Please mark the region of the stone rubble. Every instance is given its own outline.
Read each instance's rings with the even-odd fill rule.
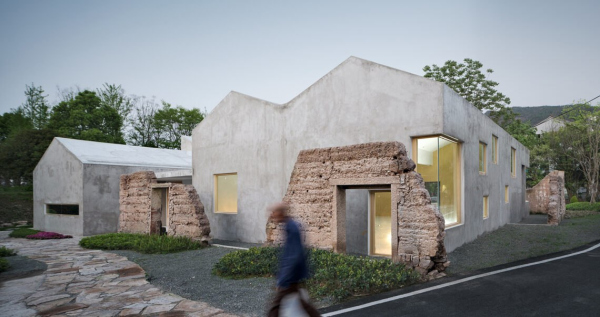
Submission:
[[[533,188],[527,189],[527,196],[530,207],[530,212],[544,214],[548,214],[548,219],[547,223],[551,225],[558,225],[564,218],[566,211],[564,171],[555,171],[557,170],[551,172],[535,186]]]
[[[188,300],[177,295],[165,293],[146,281],[144,270],[136,264],[121,256],[103,251],[82,249],[78,244],[79,238],[71,239],[47,240],[4,239],[0,244],[10,248],[18,250],[18,254],[47,263],[48,269],[42,275],[5,282],[0,293],[0,306],[3,310],[12,307],[20,308],[19,313],[23,316],[129,316],[138,315],[161,316],[205,316],[224,317],[233,316],[206,303]],[[12,291],[21,291],[17,295]]]

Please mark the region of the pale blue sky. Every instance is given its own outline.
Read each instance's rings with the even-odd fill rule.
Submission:
[[[578,99],[588,99],[600,94],[600,25],[598,19],[600,1],[431,1],[420,3],[415,1],[68,1],[0,0],[0,113],[19,106],[24,100],[23,92],[25,85],[32,82],[45,88],[52,103],[56,100],[56,88],[78,85],[82,88],[98,88],[105,82],[121,84],[129,94],[151,96],[184,106],[211,109],[231,90],[279,103],[287,102],[351,55],[421,75],[425,65],[470,57],[495,70],[492,78],[500,83],[499,89],[512,99],[512,106],[532,106],[566,104]]]

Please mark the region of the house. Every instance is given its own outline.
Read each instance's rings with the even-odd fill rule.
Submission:
[[[549,117],[536,124],[534,127],[536,129],[536,133],[538,136],[546,132],[551,132],[556,131],[563,127],[564,127],[564,122],[556,117],[552,116],[549,116]]]
[[[411,237],[394,234],[394,228],[403,226],[403,221],[423,221],[443,244],[431,240],[432,250],[427,253],[433,262],[434,252],[450,251],[508,223],[520,221],[529,211],[525,193],[525,170],[529,165],[529,150],[479,110],[443,83],[354,57],[351,57],[286,104],[277,104],[235,92],[229,93],[194,130],[192,137],[192,182],[204,207],[213,238],[258,243],[271,241],[278,231],[268,222],[267,205],[284,199],[294,202],[293,214],[303,222],[307,244],[359,254],[398,256],[410,261],[411,251],[392,250],[397,245],[406,249]],[[421,220],[406,218],[408,205],[403,205],[401,194],[407,178],[416,186],[419,205],[429,216]],[[423,179],[414,176],[412,168],[400,169],[400,165],[409,165],[410,158],[415,164],[414,169]],[[301,188],[306,191],[302,199],[293,188]],[[419,195],[423,189],[429,193],[430,201]],[[445,253],[436,260],[436,265],[443,265]],[[433,265],[429,259],[423,259],[424,266]],[[361,173],[353,178],[352,168]],[[376,151],[385,151],[386,155],[379,157]],[[425,201],[435,212],[422,206]],[[324,157],[319,166],[316,156]],[[443,221],[441,230],[436,222]],[[328,169],[318,172],[325,165]]]
[[[175,183],[191,184],[191,153],[186,151],[150,148],[78,140],[63,138],[55,138],[50,145],[33,172],[34,188],[34,229],[51,231],[80,236],[85,236],[118,231],[119,225],[119,196],[121,175],[141,171],[154,171],[158,179]]]

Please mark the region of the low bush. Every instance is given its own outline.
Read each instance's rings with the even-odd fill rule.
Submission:
[[[588,202],[579,202],[575,203],[571,203],[566,205],[566,210],[577,210],[596,211],[600,211],[600,202],[592,204]]]
[[[16,252],[12,249],[8,248],[4,246],[0,246],[0,257],[4,257],[17,255],[16,254]]]
[[[340,254],[322,250],[309,250],[307,255],[311,274],[309,279],[305,282],[307,289],[312,296],[318,299],[330,297],[338,301],[354,296],[373,294],[402,287],[418,281],[420,276],[415,272],[402,264],[394,263],[390,260]],[[236,251],[228,254],[220,259],[213,268],[213,274],[223,277],[232,278],[266,277],[275,275],[277,269],[279,249],[273,248],[252,248],[248,250]]]
[[[569,219],[580,218],[589,216],[593,215],[597,215],[600,214],[600,213],[596,211],[584,210],[567,210],[565,214],[565,219]]]
[[[131,234],[126,233],[112,233],[83,238],[79,243],[81,247],[91,249],[116,250],[131,250],[143,253],[153,254],[154,253],[171,253],[199,249],[204,246],[200,243],[193,240],[187,237],[176,237],[161,235]]]
[[[70,235],[64,235],[59,233],[51,232],[46,232],[42,231],[35,234],[26,236],[27,239],[41,240],[54,239],[61,239],[72,238],[72,236]]]
[[[0,258],[0,272],[3,272],[9,269],[10,268],[10,264],[9,263],[6,259],[2,258]]]
[[[579,202],[579,201],[577,197],[578,196],[572,196],[570,199],[570,203],[575,203]]]
[[[24,238],[30,235],[36,234],[37,233],[41,231],[37,230],[36,230],[28,228],[17,228],[10,233],[9,236],[15,238]]]

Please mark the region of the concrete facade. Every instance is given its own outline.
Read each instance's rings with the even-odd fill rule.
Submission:
[[[460,145],[462,223],[446,229],[445,245],[449,251],[507,223],[518,221],[529,212],[525,196],[525,170],[529,163],[529,151],[490,119],[444,84],[368,61],[351,57],[292,100],[285,104],[276,104],[234,92],[229,93],[194,130],[192,135],[193,171],[192,181],[205,207],[214,238],[260,243],[266,241],[267,206],[285,196],[293,169],[301,150],[345,146],[373,142],[399,142],[407,146],[407,154],[412,156],[412,139],[424,136],[443,135],[458,141]],[[238,180],[237,213],[214,213],[214,174],[237,173]],[[479,142],[491,144],[493,135],[498,137],[498,164],[487,161],[487,175],[480,175],[478,171]],[[486,220],[482,218],[483,195],[489,196],[490,216]],[[516,176],[511,176],[511,147],[516,150]],[[504,189],[509,185],[510,203],[504,202]],[[364,197],[355,197],[357,202],[364,205]],[[487,158],[491,157],[491,146],[487,146]]]
[[[552,116],[549,116],[549,117],[543,120],[534,126],[536,130],[536,134],[540,135],[546,132],[549,132],[556,131],[565,126],[564,122],[561,120]]]
[[[79,236],[86,236],[117,231],[119,219],[119,190],[120,176],[142,170],[163,171],[191,169],[191,156],[182,151],[147,148],[59,138],[55,138],[46,151],[33,173],[34,185],[34,229],[50,231]],[[79,205],[79,215],[47,214],[47,205]]]

